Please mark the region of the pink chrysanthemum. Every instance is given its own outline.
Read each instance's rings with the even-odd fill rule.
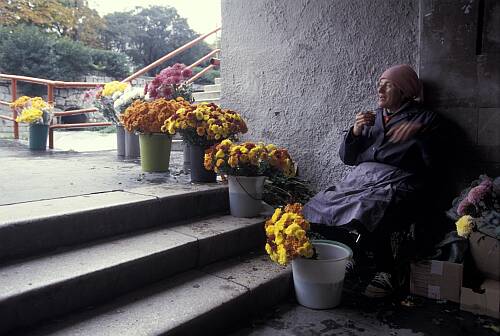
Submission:
[[[475,205],[477,205],[482,201],[483,201],[488,197],[491,192],[491,188],[489,188],[486,186],[482,185],[478,185],[470,190],[467,196],[467,200],[471,203]]]

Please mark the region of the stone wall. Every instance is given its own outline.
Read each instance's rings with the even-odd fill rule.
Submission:
[[[68,108],[76,106],[81,108],[92,107],[84,103],[83,99],[83,95],[86,89],[76,89],[56,88],[54,91],[54,97],[56,110],[64,110]],[[13,123],[2,119],[0,121],[0,137],[7,138],[13,138]],[[5,101],[11,101],[12,97],[11,92],[10,81],[0,81],[0,100]],[[98,76],[85,76],[77,81],[95,83],[103,83],[116,80],[110,77]],[[139,77],[131,83],[135,86],[144,87],[146,82],[147,82],[153,79],[150,77]],[[20,138],[27,139],[27,125],[19,124],[20,134]],[[7,107],[2,105],[0,108],[0,114],[12,116],[12,111]],[[24,95],[28,95],[23,90],[18,88],[17,97]],[[92,119],[100,120],[102,119],[98,113],[91,115]],[[45,99],[47,98],[46,92],[42,97]]]
[[[458,189],[481,173],[487,173],[491,176],[500,176],[500,0],[458,1],[421,0],[420,57],[420,75],[425,85],[426,103],[447,119],[455,130],[452,134],[453,145],[448,149],[454,153],[453,167],[448,170],[459,184]]]
[[[222,0],[222,50],[221,75],[222,81],[221,102],[224,106],[241,112],[248,122],[249,132],[246,138],[266,141],[286,146],[299,164],[300,175],[322,188],[340,180],[348,168],[339,160],[338,153],[342,132],[350,127],[357,111],[375,108],[376,101],[376,82],[381,72],[391,65],[401,63],[417,64],[418,48],[418,22],[419,6],[418,1],[406,0],[314,0],[238,1]]]

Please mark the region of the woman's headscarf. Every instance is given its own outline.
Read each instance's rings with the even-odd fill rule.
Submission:
[[[403,95],[409,98],[417,99],[421,99],[421,83],[416,73],[411,66],[406,64],[402,64],[391,67],[385,71],[384,71],[379,80],[384,78],[392,82],[402,91]]]

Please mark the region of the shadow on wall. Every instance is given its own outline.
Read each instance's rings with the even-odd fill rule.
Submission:
[[[468,181],[476,178],[481,173],[472,167],[472,163],[480,161],[479,155],[474,149],[474,144],[469,140],[465,129],[455,121],[437,110],[436,111],[442,119],[440,141],[439,145],[441,154],[436,169],[437,174],[434,183],[437,184],[435,189],[438,193],[435,198],[440,209],[448,209],[453,199],[457,195],[468,185]]]

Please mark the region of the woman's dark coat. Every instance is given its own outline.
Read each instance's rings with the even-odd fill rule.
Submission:
[[[371,127],[365,127],[362,133],[359,137],[354,136],[351,128],[346,134],[339,151],[340,158],[345,164],[357,166],[341,182],[317,194],[304,207],[304,215],[309,222],[324,224],[332,226],[341,226],[356,220],[362,223],[367,230],[372,231],[376,228],[389,206],[396,206],[406,200],[413,199],[423,188],[427,177],[434,163],[437,146],[434,142],[437,135],[438,118],[436,114],[425,110],[416,103],[411,103],[398,112],[384,126],[383,111],[380,107],[376,112],[375,124]],[[397,143],[390,142],[387,133],[392,127],[396,127],[406,122],[411,122],[420,126],[416,134],[405,141]]]

